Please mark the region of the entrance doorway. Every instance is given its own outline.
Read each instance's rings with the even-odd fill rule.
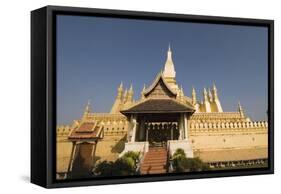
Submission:
[[[179,138],[179,132],[178,123],[176,122],[151,122],[145,124],[146,137],[146,141],[148,141],[150,146],[153,147],[161,147],[166,146],[168,140],[174,140]]]

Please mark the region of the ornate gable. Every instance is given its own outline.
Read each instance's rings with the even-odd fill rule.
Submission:
[[[164,80],[159,80],[159,81],[156,85],[152,90],[146,97],[155,98],[174,98],[176,97],[166,86],[163,81]]]
[[[165,81],[162,76],[162,74],[159,74],[150,87],[144,92],[144,96],[147,98],[176,98],[176,94],[177,95],[169,86]]]

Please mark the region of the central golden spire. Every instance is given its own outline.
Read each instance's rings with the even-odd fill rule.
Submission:
[[[175,78],[176,74],[173,61],[172,58],[172,53],[170,43],[168,49],[167,54],[167,58],[165,63],[164,70],[163,74],[164,78]]]
[[[168,48],[166,61],[165,64],[163,74],[162,72],[163,77],[165,80],[175,92],[178,92],[179,88],[176,82],[175,76],[176,78],[176,72],[174,66],[174,64],[172,58],[172,52],[170,44],[169,44]]]

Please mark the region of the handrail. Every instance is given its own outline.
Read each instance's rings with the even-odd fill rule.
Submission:
[[[168,163],[167,161],[168,168],[168,172],[172,172],[173,170],[173,165],[170,155],[170,141],[167,141],[167,157]]]
[[[140,158],[138,163],[137,164],[136,172],[140,171],[141,165],[143,163],[145,155],[145,149],[146,145],[144,145],[142,153],[140,154]]]

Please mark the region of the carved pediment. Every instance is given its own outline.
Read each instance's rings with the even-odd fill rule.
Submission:
[[[169,87],[165,82],[162,77],[161,75],[159,78],[155,80],[155,81],[150,89],[145,95],[146,98],[176,98],[176,95]]]

